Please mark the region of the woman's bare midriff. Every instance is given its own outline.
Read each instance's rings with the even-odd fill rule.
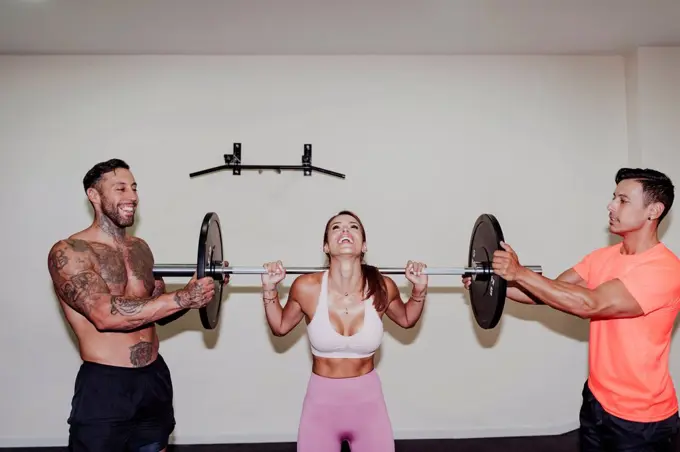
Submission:
[[[374,368],[374,357],[360,358],[331,358],[313,357],[312,373],[328,378],[349,378],[361,376],[370,373]]]
[[[374,368],[374,356],[363,358],[328,358],[313,356],[312,372],[317,375],[328,378],[347,378],[358,377],[370,373]],[[323,273],[316,273],[310,281],[305,291],[306,298],[300,297],[298,300],[306,317],[305,320],[308,325],[316,314],[317,301],[320,294]],[[361,329],[364,325],[357,325],[356,328]],[[356,334],[357,331],[349,331],[350,334]],[[343,333],[338,331],[338,335]],[[348,322],[352,322],[351,318]]]

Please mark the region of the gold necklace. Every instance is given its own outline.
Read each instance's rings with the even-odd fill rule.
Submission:
[[[344,313],[345,315],[349,315],[349,311],[347,306],[345,306],[344,309]],[[350,296],[350,293],[348,292],[344,292],[344,297],[346,298]]]

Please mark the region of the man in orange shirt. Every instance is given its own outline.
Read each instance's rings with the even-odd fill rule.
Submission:
[[[678,401],[668,365],[672,329],[680,304],[680,259],[658,239],[658,225],[670,211],[674,198],[674,186],[667,176],[655,170],[622,168],[618,171],[613,199],[609,204],[609,231],[623,238],[620,243],[595,250],[553,281],[520,265],[516,254],[508,244],[502,244],[504,251],[495,252],[492,265],[494,272],[509,282],[508,298],[523,303],[545,304],[564,312],[590,320],[589,361],[589,374],[582,393],[583,401],[580,413],[580,442],[582,451],[653,451],[676,452],[680,419],[678,415]]]

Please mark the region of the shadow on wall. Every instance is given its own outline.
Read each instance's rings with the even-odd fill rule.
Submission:
[[[470,305],[469,295],[466,295],[465,302],[469,309],[470,321],[474,323],[476,337],[480,345],[485,348],[493,347],[499,339],[504,327],[504,319],[509,316],[526,321],[538,322],[550,330],[565,337],[582,342],[588,341],[589,334],[589,325],[588,321],[575,317],[554,309],[548,306],[542,306],[530,305],[519,303],[506,299],[502,317],[495,328],[486,330],[480,327],[474,318],[474,314]]]
[[[191,309],[182,316],[171,322],[162,326],[157,326],[157,334],[160,342],[185,332],[190,331],[196,331],[203,332],[203,338],[205,346],[210,349],[214,348],[217,344],[219,339],[219,318],[217,327],[211,330],[204,328],[201,322],[198,309]],[[227,309],[227,301],[231,293],[242,293],[257,292],[257,289],[244,289],[240,287],[231,287],[225,286],[222,293],[222,305],[220,309],[220,318],[222,317],[223,311]],[[183,284],[166,284],[166,292],[171,292],[179,290],[186,286]]]

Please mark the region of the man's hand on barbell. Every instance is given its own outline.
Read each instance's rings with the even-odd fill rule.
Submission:
[[[513,281],[517,275],[518,272],[521,268],[518,257],[516,253],[511,246],[504,242],[499,243],[504,250],[496,250],[493,255],[492,266],[494,273],[508,281]]]

